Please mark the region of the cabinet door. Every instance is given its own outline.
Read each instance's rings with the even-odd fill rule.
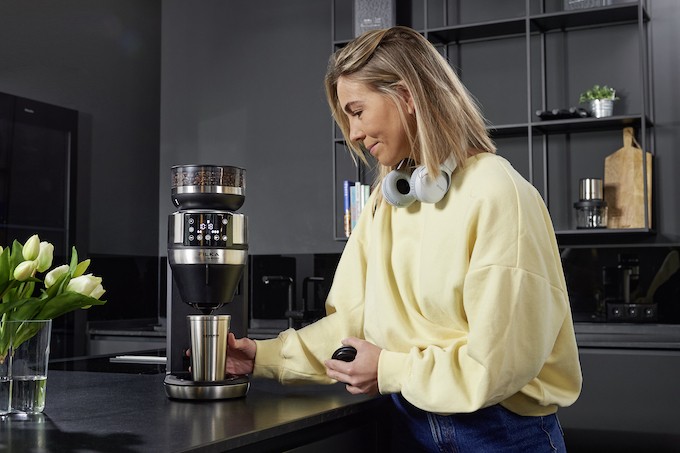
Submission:
[[[676,451],[680,441],[677,419],[677,402],[680,398],[680,387],[677,382],[677,377],[680,372],[680,351],[652,351],[621,349],[610,350],[582,348],[580,354],[583,377],[583,388],[579,399],[570,407],[560,409],[558,413],[565,435],[566,445],[576,451]]]
[[[55,247],[55,260],[64,261],[70,256],[69,249],[73,242],[74,213],[75,209],[73,180],[75,176],[75,146],[77,122],[77,112],[21,98],[16,98],[11,122],[9,128],[9,139],[3,141],[3,153],[6,165],[1,202],[3,244],[16,239],[23,242],[33,234],[39,234],[41,239],[52,243]]]
[[[9,187],[10,167],[10,153],[12,138],[12,124],[14,97],[0,93],[0,225],[4,225],[7,221],[7,204]],[[4,236],[4,229],[0,228],[0,244],[8,244]]]

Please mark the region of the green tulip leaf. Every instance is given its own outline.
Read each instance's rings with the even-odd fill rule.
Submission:
[[[93,305],[104,305],[106,302],[73,292],[65,292],[55,297],[43,306],[41,311],[37,314],[36,319],[52,319],[68,312]]]
[[[21,306],[27,302],[27,300],[23,299],[19,299],[0,304],[0,315],[4,315],[4,314],[9,312],[14,309]]]

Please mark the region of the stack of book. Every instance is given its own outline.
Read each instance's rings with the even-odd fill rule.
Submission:
[[[370,195],[370,185],[364,184],[360,182],[345,180],[343,184],[344,202],[344,226],[345,236],[349,237],[356,224],[365,204],[367,202]]]

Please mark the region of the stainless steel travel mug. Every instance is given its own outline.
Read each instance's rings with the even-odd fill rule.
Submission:
[[[231,315],[187,315],[189,324],[191,340],[192,375],[193,381],[220,381],[225,379],[226,373],[225,369],[227,352],[227,340],[230,324]]]

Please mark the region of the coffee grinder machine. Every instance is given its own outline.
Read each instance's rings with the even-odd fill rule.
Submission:
[[[240,303],[233,305],[233,314],[218,314],[221,307],[230,308],[246,266],[248,250],[246,216],[236,212],[245,202],[245,170],[239,167],[208,165],[179,165],[171,167],[172,185],[171,198],[178,211],[168,215],[168,263],[173,280],[169,279],[168,306],[167,374],[164,383],[167,396],[174,399],[211,400],[234,398],[245,396],[249,388],[249,377],[225,374],[226,337],[231,327],[237,336],[246,335],[233,320],[242,324],[247,314],[245,297],[241,294]],[[191,349],[191,373],[185,355],[186,349]],[[173,290],[171,282],[175,284],[177,291]]]

